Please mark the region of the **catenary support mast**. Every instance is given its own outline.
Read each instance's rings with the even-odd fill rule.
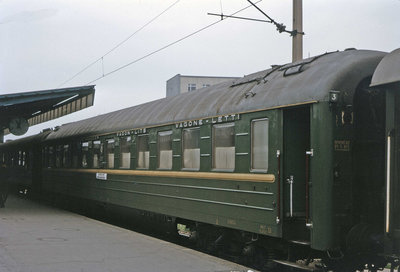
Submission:
[[[303,59],[303,35],[298,33],[304,32],[303,31],[303,25],[302,20],[303,22],[302,13],[302,0],[293,0],[293,30],[297,31],[293,34],[292,49],[292,62],[295,62]]]

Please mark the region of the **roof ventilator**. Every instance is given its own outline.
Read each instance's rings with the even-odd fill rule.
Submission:
[[[246,97],[244,98],[248,98],[249,96],[253,97],[257,94],[251,90],[250,91],[246,92],[244,96]]]
[[[286,65],[279,68],[279,71],[284,71],[283,77],[284,75],[284,77],[300,73],[304,71],[303,67],[307,64],[309,64],[322,57],[332,53],[339,52],[337,51],[333,52],[327,52],[323,54],[313,57],[309,59],[303,60],[302,61]]]
[[[304,65],[302,62],[301,64],[287,68],[284,72],[284,75],[285,77],[288,76],[300,73],[304,70],[302,69]]]

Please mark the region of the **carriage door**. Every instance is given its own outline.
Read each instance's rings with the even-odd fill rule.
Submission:
[[[400,166],[400,90],[400,86],[399,84],[397,92],[393,90],[386,90],[386,103],[387,107],[386,118],[387,116],[386,125],[386,171],[385,200],[385,233],[387,238],[389,238],[386,243],[386,252],[389,254],[400,254],[400,172],[399,174]]]
[[[381,91],[386,93],[386,127],[385,131],[386,143],[385,165],[386,169],[385,184],[385,225],[384,230],[385,236],[385,252],[388,256],[393,255],[400,254],[400,72],[400,49],[397,49],[384,57],[377,67],[371,81],[371,87],[377,88]]]
[[[310,236],[309,232],[306,228],[306,224],[305,220],[306,216],[306,171],[307,173],[306,152],[310,147],[310,106],[304,106],[284,110],[283,117],[283,137],[284,141],[283,152],[283,174],[282,178],[283,186],[283,213],[284,211],[283,234],[286,239],[296,241],[310,241]]]

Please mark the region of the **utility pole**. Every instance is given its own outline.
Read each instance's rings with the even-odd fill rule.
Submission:
[[[303,33],[303,25],[302,20],[303,22],[302,13],[302,0],[293,0],[293,30],[295,31],[292,35],[292,62],[295,62],[303,59],[303,35],[298,33]]]

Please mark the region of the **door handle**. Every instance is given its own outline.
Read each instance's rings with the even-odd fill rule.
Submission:
[[[294,177],[292,174],[287,180],[288,185],[289,183],[290,197],[290,217],[293,217],[293,191]]]

